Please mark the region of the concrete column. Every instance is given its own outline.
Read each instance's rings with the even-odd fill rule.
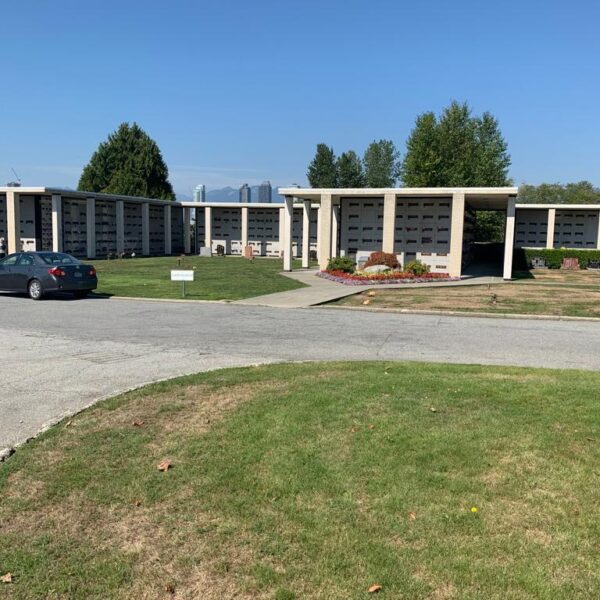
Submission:
[[[460,277],[462,272],[462,254],[465,205],[465,195],[461,192],[454,192],[452,200],[452,213],[451,220],[450,243],[449,275],[452,277]]]
[[[320,221],[318,230],[319,250],[319,254],[318,258],[320,269],[323,270],[327,267],[328,262],[331,257],[331,236],[332,214],[332,198],[331,194],[321,194],[320,211]]]
[[[87,198],[86,205],[86,250],[87,258],[92,259],[96,258],[96,221],[95,198]]]
[[[142,204],[142,255],[146,256],[150,256],[150,205],[147,201]]]
[[[395,241],[396,200],[396,195],[392,193],[384,195],[383,227],[382,251],[388,253],[394,253]]]
[[[311,202],[310,200],[304,200],[303,204],[302,221],[302,268],[308,268],[310,263],[310,224]]]
[[[515,218],[515,210],[516,198],[509,198],[507,208],[506,222],[505,245],[504,259],[503,278],[509,281],[512,277],[513,254],[514,248]]]
[[[191,254],[191,234],[192,236],[191,227],[191,209],[186,207],[182,207],[183,215],[184,239],[184,254]]]
[[[116,250],[117,254],[123,253],[125,249],[124,247],[125,243],[124,228],[124,201],[118,199],[115,204],[116,206]]]
[[[600,249],[600,211],[599,213],[598,227],[597,240],[597,249]]]
[[[280,208],[278,213],[279,217],[278,239],[278,243],[279,257],[283,257],[283,255],[285,244],[285,206]]]
[[[248,207],[241,207],[241,237],[242,255],[244,255],[244,250],[247,245],[248,247],[248,226],[249,218],[248,220],[249,215],[248,211],[249,211]]]
[[[554,247],[554,235],[555,225],[556,209],[548,209],[547,230],[547,235],[546,248],[551,249]]]
[[[322,213],[321,209],[321,206],[319,203],[319,207],[317,210],[317,238],[316,245],[317,261],[319,260],[320,254],[320,242],[321,220]]]
[[[290,196],[285,196],[284,217],[284,230],[283,267],[284,271],[292,271],[293,236],[293,207],[294,199]]]
[[[338,242],[339,220],[339,211],[340,207],[339,204],[333,204],[332,209],[331,243],[331,257],[338,257]]]
[[[212,207],[206,205],[205,209],[205,247],[212,249]]]
[[[63,248],[63,209],[62,196],[54,194],[51,199],[52,223],[52,250],[55,252],[62,252]]]
[[[171,206],[167,204],[163,206],[164,216],[164,251],[165,255],[171,255],[172,251],[171,221]]]

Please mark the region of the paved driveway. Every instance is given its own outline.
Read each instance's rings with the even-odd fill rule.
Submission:
[[[107,395],[154,380],[215,368],[290,360],[344,360],[367,359],[412,360],[600,369],[600,324],[587,322],[540,321],[388,314],[327,309],[283,309],[236,305],[91,299],[85,300],[48,300],[36,303],[22,297],[0,296],[0,449],[20,443],[47,425]]]

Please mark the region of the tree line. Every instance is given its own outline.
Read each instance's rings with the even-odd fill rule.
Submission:
[[[333,149],[323,142],[317,145],[316,153],[307,170],[307,178],[312,188],[333,188],[394,187],[399,180],[406,187],[478,187],[511,185],[511,181],[508,175],[511,160],[497,120],[488,111],[479,116],[474,116],[468,104],[454,101],[437,116],[432,112],[426,112],[418,116],[413,129],[407,141],[404,157],[400,161],[400,154],[391,140],[383,139],[370,143],[361,160],[355,151],[349,150],[336,157]]]

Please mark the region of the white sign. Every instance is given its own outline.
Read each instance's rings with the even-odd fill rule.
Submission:
[[[194,270],[171,270],[171,281],[194,281]]]

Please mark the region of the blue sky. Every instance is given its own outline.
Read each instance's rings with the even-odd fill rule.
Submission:
[[[556,2],[551,0],[460,1],[312,0],[201,1],[169,0],[25,0],[1,4],[0,64],[3,83],[0,98],[0,185],[11,179],[13,166],[25,184],[76,186],[82,168],[100,142],[123,121],[136,121],[158,142],[169,167],[175,191],[188,195],[196,183],[205,183],[209,189],[269,179],[276,185],[306,182],[306,167],[318,142],[331,144],[338,154],[350,148],[362,153],[372,139],[391,138],[402,151],[417,114],[429,110],[439,111],[453,99],[467,100],[477,114],[488,109],[498,118],[513,160],[511,175],[516,183],[588,179],[600,186],[600,3],[589,1]]]

